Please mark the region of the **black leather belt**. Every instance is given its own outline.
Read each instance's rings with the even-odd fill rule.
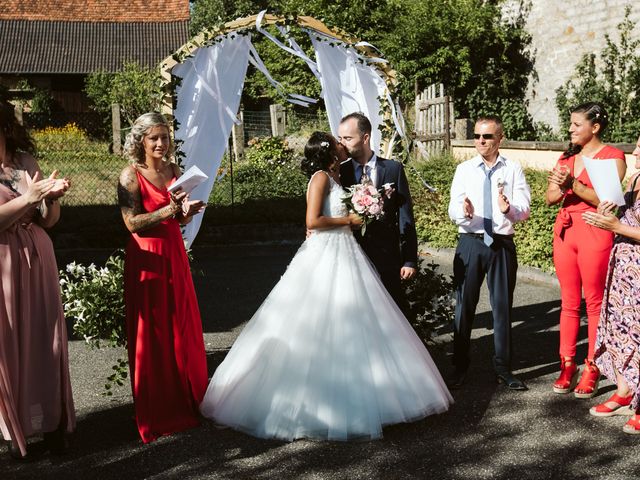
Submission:
[[[465,236],[472,237],[484,240],[484,234],[482,233],[460,233],[461,236]],[[509,235],[493,234],[492,236],[495,240],[495,238],[502,239],[513,239],[514,235],[513,234]]]

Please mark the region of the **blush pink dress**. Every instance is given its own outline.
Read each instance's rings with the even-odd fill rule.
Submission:
[[[39,433],[54,431],[64,422],[69,433],[75,426],[75,416],[69,372],[67,333],[61,302],[58,271],[51,240],[43,228],[34,222],[36,211],[32,210],[6,229],[0,232],[0,395],[0,430],[5,440],[11,440],[19,447],[22,454],[26,456],[26,438]],[[0,205],[4,204],[21,194],[4,184],[0,184]]]

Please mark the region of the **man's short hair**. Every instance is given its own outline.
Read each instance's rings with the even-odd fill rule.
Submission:
[[[372,128],[371,123],[364,113],[360,112],[353,112],[343,117],[340,122],[341,124],[351,119],[356,119],[358,129],[361,135],[367,134],[371,135]]]
[[[490,122],[491,122],[495,123],[501,133],[503,133],[504,132],[503,125],[502,121],[500,117],[496,115],[486,115],[482,116],[479,116],[476,121],[475,123]]]

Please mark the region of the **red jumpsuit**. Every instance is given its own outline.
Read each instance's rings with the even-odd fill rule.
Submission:
[[[586,211],[596,211],[595,207],[584,201],[571,190],[568,190],[557,216],[554,227],[553,258],[557,276],[561,287],[560,342],[560,356],[565,357],[574,357],[580,324],[580,311],[581,291],[584,291],[588,322],[588,359],[593,359],[595,340],[604,290],[609,256],[614,236],[612,232],[586,224],[580,215]],[[597,159],[625,159],[622,150],[606,145],[593,157]],[[568,166],[573,176],[575,156],[558,160],[557,166],[564,165]],[[585,168],[576,178],[586,186],[593,188]]]

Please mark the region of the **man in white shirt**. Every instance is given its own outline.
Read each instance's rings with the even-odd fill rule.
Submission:
[[[449,215],[452,221],[458,225],[459,239],[454,260],[454,281],[456,285],[456,302],[454,332],[454,352],[453,361],[455,370],[447,382],[450,388],[462,387],[470,362],[469,351],[472,326],[482,283],[486,276],[493,318],[495,355],[494,366],[498,381],[513,390],[527,390],[526,385],[511,373],[511,320],[514,288],[516,283],[517,261],[516,250],[513,240],[513,223],[529,218],[530,202],[530,192],[522,169],[519,164],[503,157],[498,152],[503,139],[502,121],[494,115],[478,118],[474,130],[474,143],[479,155],[458,165],[452,182]]]

